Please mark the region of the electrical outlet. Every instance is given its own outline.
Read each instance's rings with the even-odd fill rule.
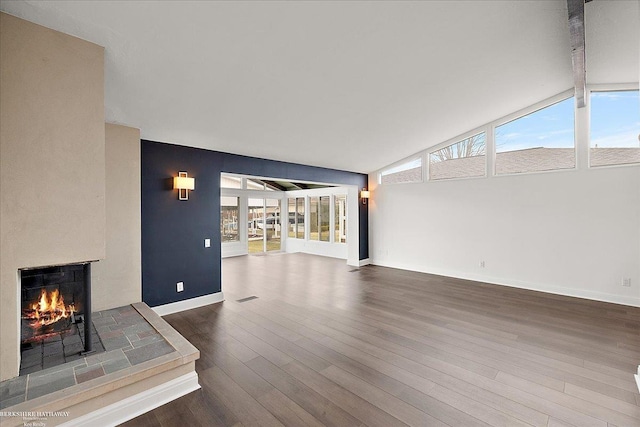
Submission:
[[[182,282],[177,282],[176,286],[177,292],[183,292],[184,290],[184,283]]]
[[[211,245],[211,239],[208,239],[208,238],[204,240],[204,246],[205,248],[209,248]]]
[[[630,287],[631,285],[631,278],[623,278],[622,281],[622,286],[626,287]]]
[[[480,260],[479,265],[481,268],[485,268],[485,261],[481,261]]]

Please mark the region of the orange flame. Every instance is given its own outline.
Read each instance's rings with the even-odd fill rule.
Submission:
[[[31,321],[30,326],[34,328],[52,324],[64,318],[68,318],[76,311],[73,304],[65,305],[64,300],[57,289],[49,293],[43,288],[38,302],[31,305],[31,309],[28,315],[24,316]]]

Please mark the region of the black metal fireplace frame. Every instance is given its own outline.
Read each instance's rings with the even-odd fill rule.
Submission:
[[[93,352],[93,344],[91,334],[92,315],[91,302],[91,262],[87,262],[83,264],[83,271],[85,288],[84,291],[84,317],[83,321],[84,325],[84,351],[80,354],[88,354]]]
[[[55,267],[82,266],[83,286],[82,309],[83,313],[82,317],[84,341],[84,348],[79,354],[84,355],[89,354],[94,352],[91,331],[92,320],[91,297],[91,263],[96,261],[83,261],[85,262],[80,262],[27,268],[21,269],[21,277],[24,271],[41,270]]]

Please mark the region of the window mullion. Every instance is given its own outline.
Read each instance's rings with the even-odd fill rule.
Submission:
[[[574,107],[575,113],[574,143],[576,151],[576,169],[580,169],[587,168],[589,163],[589,120],[590,98],[590,90],[585,95],[586,106],[583,108]]]
[[[486,134],[486,161],[485,165],[486,169],[486,176],[489,177],[495,176],[495,160],[496,156],[495,133],[495,128],[492,122],[491,124],[487,125],[485,130]]]

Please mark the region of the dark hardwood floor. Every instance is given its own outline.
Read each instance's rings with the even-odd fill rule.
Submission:
[[[202,389],[124,424],[128,426],[238,426],[242,425],[425,426],[640,426],[640,397],[633,376],[640,361],[640,309],[437,276],[371,266],[355,269],[338,260],[299,254],[278,254],[223,259],[223,286],[226,302],[164,317],[202,353],[196,365]],[[243,302],[236,301],[251,296],[259,297]]]

